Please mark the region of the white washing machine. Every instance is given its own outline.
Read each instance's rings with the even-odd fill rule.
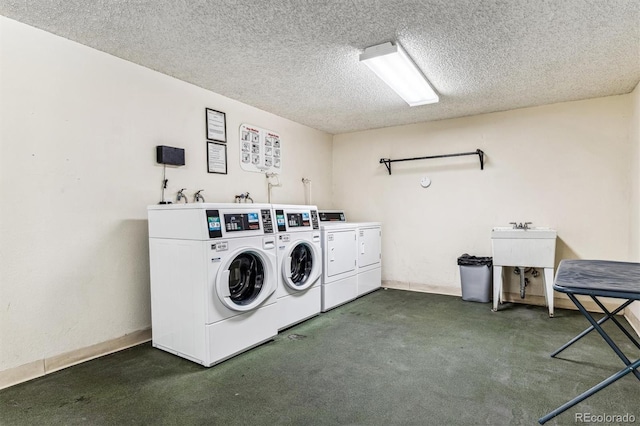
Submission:
[[[349,224],[356,227],[357,266],[356,269],[356,297],[375,291],[381,287],[381,232],[382,224],[379,222],[347,222],[346,217],[343,211],[337,210],[332,211],[324,210],[319,212],[321,225],[331,226],[337,224]]]
[[[286,328],[319,314],[321,310],[321,287],[322,261],[319,224],[316,206],[284,205],[273,204],[272,207],[276,225],[277,263],[278,286],[276,291],[278,315],[278,331]]]
[[[355,224],[347,223],[342,220],[336,219],[331,220],[325,215],[326,220],[322,221],[323,213],[319,212],[320,220],[321,240],[323,264],[321,291],[322,295],[322,313],[355,299],[357,295],[357,228]]]
[[[177,205],[156,205],[148,207],[152,322],[152,342],[154,346],[208,367],[271,339],[277,334],[276,276],[276,244],[270,204],[228,204],[194,203]]]

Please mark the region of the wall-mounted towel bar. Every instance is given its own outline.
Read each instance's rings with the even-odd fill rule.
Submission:
[[[395,162],[408,161],[429,159],[451,157],[463,156],[472,155],[478,155],[480,163],[481,170],[485,169],[484,168],[484,152],[478,148],[476,151],[472,152],[449,154],[430,156],[409,158],[401,159],[397,159],[381,158],[379,162],[385,164],[386,168],[391,176],[391,163]]]

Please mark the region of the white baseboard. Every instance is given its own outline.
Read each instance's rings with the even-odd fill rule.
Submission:
[[[542,306],[546,306],[546,301],[544,296],[532,295],[527,295],[525,299],[521,299],[519,293],[505,293],[503,300],[506,302]],[[577,310],[577,308],[571,300],[556,293],[554,300],[554,308]],[[580,303],[590,312],[599,313],[603,312],[597,304],[591,300],[581,298]],[[615,310],[622,302],[618,299],[599,299],[608,310],[611,311]]]
[[[0,371],[0,389],[6,388],[80,363],[128,348],[151,340],[151,329],[144,329],[104,342],[75,350],[51,357],[35,361],[2,371]]]
[[[402,282],[389,280],[383,280],[382,287],[402,290],[422,292],[455,296],[461,296],[461,289],[456,287],[438,286],[434,285]],[[525,299],[521,299],[519,293],[515,293],[505,292],[502,299],[506,302],[542,306],[546,305],[545,297],[531,294],[527,294]],[[565,309],[577,310],[576,306],[563,294],[556,293],[554,297],[554,306],[558,308]],[[581,299],[581,301],[587,310],[591,312],[603,312],[593,301]],[[608,310],[613,310],[621,304],[619,299],[602,299],[603,303]],[[637,332],[638,327],[634,326]]]
[[[625,317],[638,336],[640,336],[640,318],[628,309],[625,309]],[[634,304],[639,302],[635,301]]]
[[[431,285],[427,284],[415,283],[411,283],[398,281],[386,280],[382,280],[382,287],[387,288],[420,292],[430,293],[454,296],[461,296],[461,289],[452,287]]]

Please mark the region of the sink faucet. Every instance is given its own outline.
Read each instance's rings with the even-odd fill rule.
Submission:
[[[533,223],[531,222],[518,223],[516,222],[510,222],[508,223],[513,225],[513,229],[522,229],[526,230],[530,229],[529,225]]]
[[[194,202],[203,202],[204,204],[205,200],[204,197],[200,194],[205,190],[198,190],[194,195]]]
[[[182,192],[186,190],[186,188],[184,188],[177,192],[176,201],[179,202],[183,199],[185,203],[189,203],[188,202],[187,196]]]

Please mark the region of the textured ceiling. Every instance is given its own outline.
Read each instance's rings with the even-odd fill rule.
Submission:
[[[345,0],[153,0],[1,0],[0,14],[158,71],[331,134],[450,118],[586,98],[628,93],[640,82],[640,0]],[[357,59],[364,47],[397,40],[414,59],[440,95],[440,103],[411,108]]]

